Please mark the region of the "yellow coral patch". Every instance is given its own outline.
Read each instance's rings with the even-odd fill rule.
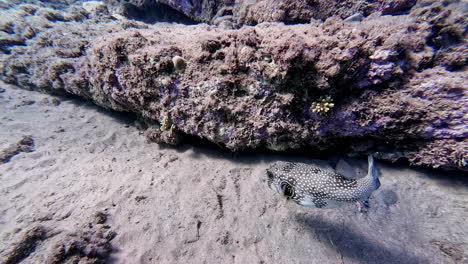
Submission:
[[[312,103],[310,109],[313,112],[321,115],[325,115],[335,106],[331,97],[327,95],[328,96],[321,96],[318,101]]]

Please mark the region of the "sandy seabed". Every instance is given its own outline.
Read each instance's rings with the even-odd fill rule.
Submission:
[[[381,188],[373,193],[368,214],[360,214],[354,206],[328,210],[299,207],[268,190],[263,173],[267,166],[277,160],[312,162],[327,166],[325,162],[315,161],[302,157],[263,153],[245,153],[233,154],[217,148],[186,145],[172,148],[147,143],[131,117],[105,111],[83,101],[22,90],[2,84],[0,96],[0,151],[5,159],[0,165],[0,263],[126,263],[422,263],[466,263],[468,248],[468,181],[464,175],[377,163],[381,171]],[[351,167],[342,166],[337,169],[352,171],[358,176],[366,173],[366,160],[347,160]]]

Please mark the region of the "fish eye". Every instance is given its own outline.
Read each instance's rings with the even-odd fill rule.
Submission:
[[[284,181],[280,183],[280,187],[283,192],[284,195],[288,197],[290,197],[294,196],[294,187],[289,183],[285,181]]]

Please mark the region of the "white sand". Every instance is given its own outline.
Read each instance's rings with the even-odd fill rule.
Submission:
[[[35,141],[35,152],[16,154],[9,163],[0,164],[0,263],[4,263],[28,230],[38,226],[45,227],[48,236],[38,240],[32,253],[24,256],[22,263],[44,263],[59,243],[66,243],[68,236],[87,230],[113,231],[117,234],[111,242],[113,249],[109,262],[116,263],[396,263],[460,263],[467,261],[468,213],[467,179],[457,174],[377,164],[381,171],[381,188],[375,192],[367,215],[360,214],[354,206],[328,210],[305,208],[286,201],[269,190],[264,180],[263,171],[272,162],[279,159],[306,161],[304,157],[290,157],[268,154],[234,154],[215,148],[200,148],[187,145],[176,148],[164,147],[147,143],[132,121],[77,100],[64,100],[57,106],[40,102],[46,97],[51,102],[52,96],[1,85],[6,91],[0,94],[0,150],[20,140],[23,135],[31,135]],[[97,224],[94,216],[99,211],[109,216],[104,224]],[[365,172],[366,160],[352,162],[354,168]],[[35,100],[33,105],[16,106],[23,100]]]

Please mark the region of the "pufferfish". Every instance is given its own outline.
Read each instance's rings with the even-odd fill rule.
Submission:
[[[266,171],[268,179],[268,186],[275,191],[285,196],[298,204],[309,207],[324,208],[336,208],[356,201],[360,212],[367,206],[367,202],[373,191],[377,190],[380,186],[380,182],[378,178],[378,172],[375,166],[373,157],[369,154],[368,159],[368,174],[363,178],[356,180],[346,178],[340,174],[312,165],[302,163],[282,162],[277,162],[271,165]]]

